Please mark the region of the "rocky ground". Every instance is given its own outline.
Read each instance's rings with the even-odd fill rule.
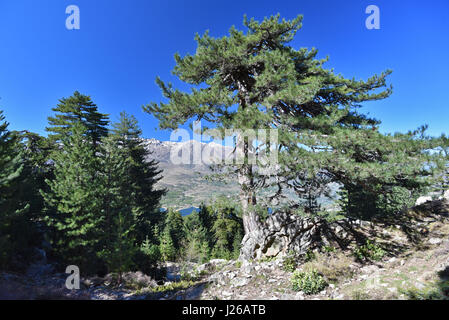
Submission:
[[[300,291],[296,292],[292,289],[290,281],[293,273],[284,269],[284,263],[281,259],[267,262],[248,262],[241,265],[235,262],[230,262],[223,265],[220,271],[213,273],[209,278],[210,283],[202,293],[200,299],[245,300],[257,299],[270,300],[279,300],[354,299],[358,300],[363,299],[412,299],[449,298],[449,240],[446,233],[445,239],[437,238],[431,238],[425,249],[413,250],[408,251],[397,257],[386,257],[382,261],[370,263],[362,263],[355,260],[352,256],[340,253],[318,253],[314,259],[299,266],[298,270],[306,270],[312,267],[325,277],[329,284],[326,288],[316,295],[307,295]]]
[[[376,243],[378,256],[361,257],[355,243],[343,250],[328,246],[301,256],[266,256],[256,261],[228,261],[217,259],[204,264],[188,263],[167,263],[160,266],[167,273],[164,278],[156,280],[139,272],[125,274],[122,283],[118,286],[113,275],[82,279],[80,290],[69,290],[65,288],[66,273],[55,273],[50,265],[42,263],[31,266],[26,274],[0,273],[0,299],[46,299],[141,300],[194,299],[244,300],[261,299],[265,300],[356,299],[449,299],[449,218],[447,212],[448,206],[436,202],[422,205],[409,212],[406,220],[402,220],[397,224],[361,223],[356,227],[358,235],[367,237]],[[316,270],[328,284],[318,293],[309,295],[292,289],[291,279],[295,270],[304,271]]]

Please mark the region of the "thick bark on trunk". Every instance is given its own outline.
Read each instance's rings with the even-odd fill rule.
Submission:
[[[257,203],[255,194],[254,185],[253,169],[252,164],[247,163],[248,155],[248,141],[244,141],[244,137],[240,136],[238,138],[239,142],[243,147],[244,163],[239,170],[238,175],[238,181],[240,185],[240,200],[242,208],[242,216],[244,227],[245,234],[249,234],[250,232],[255,231],[260,227],[261,223],[257,212],[256,212],[254,207]]]
[[[253,171],[253,165],[249,161],[249,157],[250,143],[252,143],[248,137],[245,138],[241,133],[237,137],[237,146],[243,152],[239,155],[243,156],[243,163],[238,172],[238,181],[240,185],[240,200],[242,208],[242,216],[245,235],[247,236],[252,232],[257,230],[262,226],[258,215],[253,206],[256,205],[255,187]],[[244,81],[238,81],[238,86],[240,98],[240,106],[243,110],[250,105],[250,100],[248,92],[247,83]]]

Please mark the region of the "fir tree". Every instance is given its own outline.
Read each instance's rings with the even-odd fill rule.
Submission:
[[[121,112],[120,115],[120,121],[112,125],[113,129],[111,135],[117,142],[117,146],[123,148],[131,162],[127,174],[132,183],[129,187],[133,190],[129,199],[133,204],[137,223],[135,232],[137,241],[141,244],[148,236],[153,243],[157,242],[153,233],[154,227],[163,223],[163,214],[161,213],[159,205],[161,197],[166,193],[166,190],[155,188],[156,183],[162,178],[161,173],[162,171],[158,169],[158,162],[154,160],[148,160],[149,152],[145,147],[141,138],[142,132],[134,116]]]
[[[171,261],[175,258],[181,254],[182,245],[185,237],[185,232],[183,218],[179,212],[169,208],[166,217],[164,230],[162,234],[160,247],[160,251],[164,260]]]
[[[87,135],[91,140],[95,148],[101,140],[101,138],[107,136],[108,132],[107,126],[108,124],[108,115],[99,113],[96,105],[91,100],[90,96],[83,95],[76,91],[71,97],[59,99],[60,103],[52,109],[56,114],[52,117],[48,117],[49,125],[46,129],[50,134],[48,136],[51,142],[56,142],[60,143],[67,134],[71,132],[71,127],[78,122],[85,126]]]
[[[185,222],[186,237],[188,258],[202,262],[207,261],[210,257],[217,258],[232,259],[239,255],[240,243],[243,237],[243,225],[238,207],[224,198],[219,198],[210,205],[201,205],[199,212],[195,212],[184,218]]]
[[[194,212],[184,218],[184,224],[186,232],[186,259],[189,261],[194,261],[202,263],[209,261],[212,248],[214,241],[211,233],[208,229],[204,227],[199,217],[199,212]],[[203,204],[200,209],[200,212],[205,210],[206,207]]]
[[[10,196],[12,185],[16,182],[22,171],[23,167],[18,141],[18,135],[8,130],[8,122],[4,121],[3,111],[0,110],[0,186],[0,195],[3,205],[6,201],[7,196]]]
[[[132,178],[128,175],[132,165],[131,160],[128,156],[126,149],[122,148],[115,137],[111,136],[102,140],[102,149],[101,178],[98,184],[98,188],[101,188],[103,201],[102,208],[102,212],[103,218],[101,228],[104,232],[101,241],[101,250],[99,256],[104,259],[110,272],[118,272],[120,284],[123,272],[129,270],[133,263],[132,259],[136,251],[135,238],[136,219],[133,213],[133,205],[129,198],[133,198]]]
[[[162,234],[162,236],[160,242],[160,252],[163,260],[166,261],[175,261],[177,257],[177,250],[174,243],[172,236],[169,229],[167,227]]]
[[[24,217],[29,208],[29,204],[21,197],[17,193],[21,182],[23,167],[22,153],[20,149],[18,134],[8,130],[8,124],[3,115],[3,111],[0,110],[0,268],[6,268],[11,267],[13,257],[17,250],[24,249],[20,247],[20,238],[25,230],[20,230],[26,221]]]
[[[98,177],[99,160],[95,153],[93,146],[89,141],[88,130],[81,122],[74,122],[68,135],[62,138],[62,148],[53,154],[54,168],[54,180],[45,180],[49,187],[49,192],[42,192],[49,214],[45,219],[53,232],[53,245],[57,252],[65,262],[74,264],[84,269],[86,273],[95,271],[96,251],[102,231],[100,227],[103,219],[102,207],[103,203],[101,193],[102,192]]]
[[[212,254],[213,257],[219,258],[232,259],[235,255],[234,249],[237,249],[235,242],[240,242],[242,239],[243,226],[241,218],[238,215],[237,209],[224,198],[217,199],[210,208],[214,211],[215,220],[212,229],[214,236],[215,242]]]

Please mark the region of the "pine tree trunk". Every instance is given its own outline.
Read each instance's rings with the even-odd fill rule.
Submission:
[[[248,164],[248,154],[249,150],[248,145],[248,141],[243,138],[240,134],[238,137],[238,145],[243,145],[243,149],[244,163],[240,168],[238,172],[238,181],[240,185],[240,200],[242,208],[242,216],[245,234],[249,234],[249,233],[258,229],[261,225],[260,220],[258,214],[255,210],[254,206],[256,205],[256,197],[254,193],[254,185],[253,168],[252,164]]]
[[[240,185],[240,200],[242,208],[242,216],[245,235],[257,230],[261,225],[258,214],[253,206],[256,205],[255,186],[253,172],[253,166],[249,162],[249,148],[250,150],[249,141],[249,137],[245,138],[241,133],[237,137],[237,146],[242,149],[243,163],[238,172],[238,181]],[[240,98],[240,107],[243,109],[250,105],[250,100],[247,87],[245,83],[241,81],[238,81],[238,86]]]

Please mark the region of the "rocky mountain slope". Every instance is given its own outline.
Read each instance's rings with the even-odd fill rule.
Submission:
[[[151,153],[147,160],[153,159],[159,162],[159,168],[163,170],[163,177],[157,186],[168,189],[168,193],[162,200],[162,206],[179,209],[191,207],[198,207],[202,202],[207,203],[212,199],[222,196],[234,198],[238,193],[238,187],[237,183],[227,183],[205,179],[209,175],[213,173],[209,165],[214,160],[228,157],[233,148],[223,146],[215,143],[203,143],[193,140],[185,142],[179,142],[161,141],[154,139],[145,139],[144,144],[146,148]],[[178,164],[170,159],[170,155],[181,157],[182,152],[190,153],[190,164]],[[201,150],[201,162],[194,161],[193,156],[193,150]]]

